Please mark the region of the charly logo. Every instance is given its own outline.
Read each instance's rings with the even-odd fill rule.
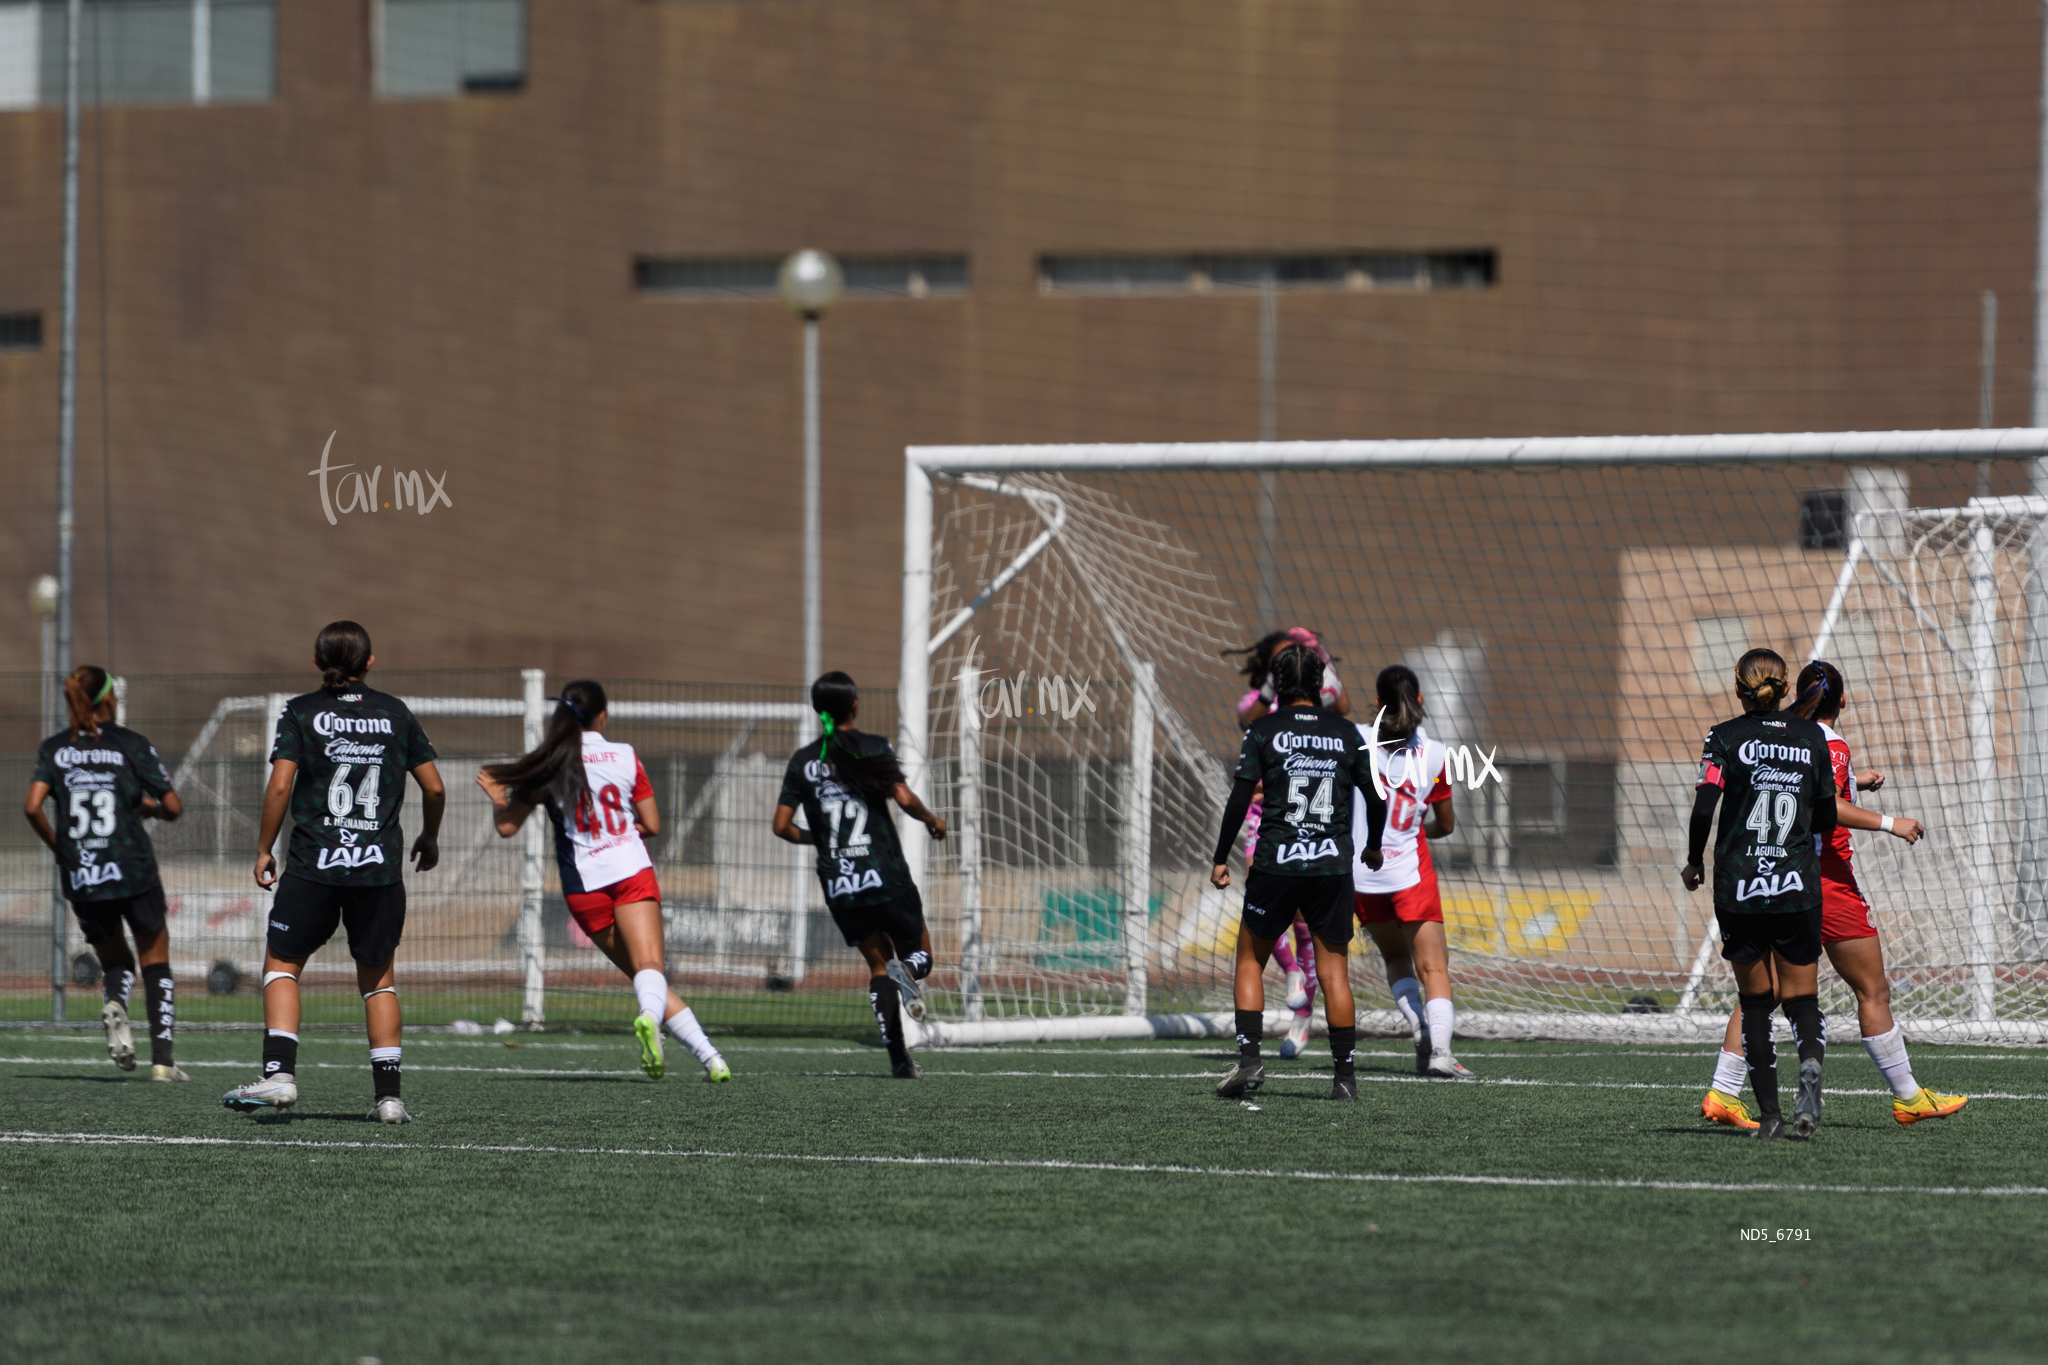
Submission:
[[[1093,680],[1056,677],[1034,677],[1025,672],[1005,679],[999,675],[985,678],[979,686],[977,704],[982,718],[1040,716],[1069,723],[1084,710],[1093,716],[1097,705],[1088,692]]]
[[[330,495],[329,473],[356,468],[352,463],[331,465],[328,458],[337,432],[332,432],[323,447],[320,464],[307,475],[318,478],[322,509],[330,525],[338,525],[338,513],[367,512],[373,514],[380,509],[403,510],[410,504],[424,517],[438,505],[454,506],[444,486],[449,470],[437,477],[426,471],[394,472],[389,499],[380,499],[381,465],[375,466],[367,476],[360,472],[336,478]]]

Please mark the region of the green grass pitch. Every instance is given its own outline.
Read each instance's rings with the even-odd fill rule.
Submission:
[[[255,1036],[188,1033],[179,1046],[196,1083],[170,1088],[114,1071],[93,1033],[0,1032],[1,1359],[28,1361],[554,1362],[617,1361],[1785,1360],[1861,1362],[2039,1360],[2048,1337],[2048,1050],[1916,1048],[1922,1081],[1981,1097],[1955,1119],[1899,1129],[1860,1050],[1837,1051],[1824,1127],[1813,1142],[1761,1144],[1696,1119],[1712,1049],[1469,1042],[1460,1050],[1482,1083],[1418,1082],[1405,1045],[1365,1042],[1358,1105],[1328,1102],[1328,1056],[1281,1064],[1253,1107],[1212,1096],[1228,1055],[1215,1044],[1041,1046],[925,1054],[921,1082],[890,1081],[881,1052],[840,1039],[725,1039],[735,1081],[713,1088],[673,1044],[667,1081],[645,1081],[618,1035],[410,1036],[405,1095],[421,1121],[399,1130],[366,1123],[370,1087],[361,1039],[310,1034],[301,1056],[302,1102],[285,1123],[227,1114],[216,1096],[254,1071]]]

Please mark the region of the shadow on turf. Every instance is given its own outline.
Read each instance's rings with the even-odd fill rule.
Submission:
[[[134,1080],[148,1081],[149,1077],[128,1073],[113,1075],[91,1075],[36,1073],[13,1073],[11,1078],[16,1079],[95,1084],[126,1084]]]

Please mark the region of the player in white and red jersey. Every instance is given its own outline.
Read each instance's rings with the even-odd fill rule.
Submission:
[[[1404,665],[1385,668],[1375,681],[1379,707],[1374,722],[1356,727],[1372,751],[1375,776],[1389,800],[1379,870],[1353,864],[1356,914],[1382,953],[1395,1002],[1414,1032],[1418,1074],[1466,1080],[1474,1077],[1451,1053],[1454,1012],[1441,901],[1427,840],[1449,836],[1456,825],[1444,746],[1428,738],[1421,725],[1425,715],[1418,677]]]
[[[493,802],[495,826],[501,837],[512,837],[536,808],[545,808],[552,826],[562,887],[571,915],[590,940],[631,979],[640,1008],[634,1026],[644,1072],[657,1080],[665,1072],[660,1032],[664,1026],[698,1058],[710,1082],[728,1081],[731,1070],[705,1035],[692,1010],[669,988],[664,966],[660,892],[644,840],[659,833],[659,813],[645,770],[631,744],[605,737],[609,705],[601,684],[581,679],[565,685],[540,746],[514,762],[484,766],[476,780]]]
[[[1835,665],[1817,660],[1807,664],[1796,680],[1793,712],[1818,722],[1827,741],[1836,793],[1837,828],[1815,836],[1821,876],[1822,906],[1821,939],[1830,963],[1856,995],[1862,1044],[1894,1092],[1893,1116],[1901,1126],[1950,1115],[1966,1105],[1966,1098],[1942,1094],[1920,1086],[1913,1077],[1902,1032],[1892,1017],[1880,939],[1854,874],[1850,829],[1883,830],[1914,845],[1924,832],[1918,820],[1882,815],[1856,805],[1855,792],[1881,789],[1885,778],[1877,769],[1855,773],[1848,743],[1833,727],[1846,701],[1845,681]],[[1701,1115],[1727,1126],[1751,1130],[1759,1126],[1740,1098],[1746,1074],[1738,1010],[1731,1019],[1710,1089],[1701,1102]]]
[[[1272,632],[1245,649],[1224,651],[1224,657],[1244,656],[1241,669],[1249,685],[1236,707],[1237,718],[1241,731],[1274,709],[1276,700],[1271,665],[1275,650],[1293,643],[1310,648],[1324,665],[1319,704],[1341,716],[1348,716],[1351,703],[1327,649],[1314,631],[1300,626]],[[1279,1050],[1284,1059],[1295,1058],[1306,1048],[1313,1016],[1313,1002],[1318,987],[1311,930],[1299,918],[1275,944],[1273,959],[1284,973],[1284,1000],[1294,1016]],[[1262,792],[1249,807],[1243,828],[1241,851],[1249,866],[1263,817]]]

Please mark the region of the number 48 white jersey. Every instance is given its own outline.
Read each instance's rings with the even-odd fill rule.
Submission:
[[[1354,794],[1354,858],[1352,869],[1355,890],[1380,895],[1410,888],[1421,881],[1420,830],[1428,805],[1447,799],[1452,792],[1446,775],[1446,748],[1419,729],[1406,745],[1398,748],[1380,747],[1372,751],[1373,770],[1388,792],[1388,808],[1382,845],[1383,865],[1376,871],[1355,860],[1364,849],[1362,796]],[[1357,726],[1366,744],[1371,742],[1370,726]]]
[[[585,775],[591,800],[585,808],[565,820],[552,799],[547,802],[565,894],[600,890],[653,865],[634,821],[633,803],[653,795],[650,781],[632,746],[589,731],[582,734]]]

